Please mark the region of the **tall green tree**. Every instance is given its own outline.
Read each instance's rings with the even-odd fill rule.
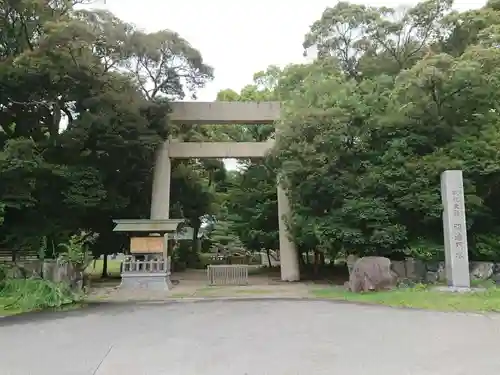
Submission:
[[[182,131],[168,126],[168,100],[192,94],[212,77],[212,69],[204,63],[200,53],[175,32],[144,33],[107,12],[76,10],[72,1],[7,0],[0,4],[0,180],[0,205],[2,209],[2,224],[0,232],[0,246],[19,251],[38,247],[42,237],[46,237],[49,244],[57,244],[80,229],[88,229],[100,234],[93,251],[97,254],[119,251],[124,239],[112,233],[112,218],[148,217],[154,150],[171,133]]]
[[[239,170],[233,173],[226,186],[227,194],[224,195],[226,211],[223,220],[228,222],[228,229],[236,234],[246,249],[253,251],[267,250],[279,248],[277,203],[276,186],[276,172],[268,166],[266,160],[255,159],[239,160]],[[243,88],[239,94],[229,89],[218,92],[217,100],[225,101],[262,101],[271,100],[275,97],[274,82],[281,72],[279,68],[272,66],[265,72],[257,72],[254,77],[254,83]],[[274,135],[274,125],[225,125],[220,127],[233,141],[247,141],[262,142],[267,140]]]
[[[370,8],[343,3],[325,11],[306,37],[305,47],[317,45],[319,58],[297,88],[285,100],[285,130],[274,153],[293,188],[289,191],[293,213],[292,224],[297,241],[308,246],[327,250],[334,256],[338,251],[396,256],[399,252],[425,248],[441,258],[442,231],[439,175],[445,169],[460,169],[464,171],[468,227],[473,258],[500,256],[500,249],[495,244],[499,229],[496,205],[498,170],[497,144],[499,140],[497,47],[495,43],[497,18],[492,3],[477,12],[465,12],[462,17],[469,23],[468,38],[458,38],[459,31],[465,33],[468,24],[451,22],[458,15],[449,12],[450,2],[424,1],[405,12],[399,24],[393,20],[394,10]],[[348,35],[363,35],[356,42]],[[428,251],[416,255],[432,255]]]
[[[441,26],[445,17],[450,11],[453,0],[425,0],[410,8],[406,7],[393,8],[364,6],[342,1],[335,6],[326,8],[320,19],[314,22],[305,38],[303,45],[306,52],[312,49],[321,59],[332,58],[336,60],[343,72],[353,79],[360,80],[366,77],[372,77],[383,73],[393,75],[411,67],[429,52],[429,48],[440,40],[442,33]]]

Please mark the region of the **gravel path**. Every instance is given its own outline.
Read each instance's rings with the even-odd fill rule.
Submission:
[[[363,374],[382,375],[450,375],[467,374],[496,375],[500,373],[500,315],[472,315],[405,310],[371,306],[362,306],[321,301],[256,301],[247,301],[188,303],[165,303],[126,305],[118,304],[60,315],[42,315],[29,319],[0,319],[0,374],[5,375],[278,375],[359,375]]]
[[[278,285],[260,285],[238,286],[225,286],[209,287],[197,284],[176,286],[171,291],[157,291],[145,289],[130,290],[113,287],[100,287],[92,290],[88,300],[100,302],[104,301],[113,302],[123,302],[128,301],[132,302],[151,301],[167,301],[173,299],[193,297],[197,298],[218,297],[241,297],[256,296],[281,298],[291,297],[300,298],[311,297],[310,293],[311,287],[303,283],[285,283]]]

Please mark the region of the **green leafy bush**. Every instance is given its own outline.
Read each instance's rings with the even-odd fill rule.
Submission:
[[[73,292],[68,284],[56,283],[47,280],[39,279],[5,279],[0,284],[0,297],[10,302],[4,307],[5,311],[10,309],[15,310],[28,311],[45,309],[50,308],[56,308],[82,301],[83,295]]]
[[[407,252],[407,256],[421,260],[426,261],[440,261],[444,260],[444,248],[442,244],[437,244],[431,241],[421,238],[411,243]]]
[[[500,261],[500,236],[495,233],[489,233],[487,234],[478,234],[474,236],[471,236],[473,241],[470,241],[469,258],[480,261]]]
[[[88,249],[89,244],[95,241],[96,235],[90,233],[89,237],[87,233],[83,232],[79,234],[71,236],[68,241],[69,242],[59,244],[59,247],[63,249],[59,256],[60,260],[66,263],[70,263],[76,270],[82,272],[89,266],[93,259],[92,255]]]

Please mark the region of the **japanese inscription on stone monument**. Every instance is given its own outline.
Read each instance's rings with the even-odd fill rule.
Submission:
[[[466,229],[462,227],[462,216],[464,216],[464,206],[462,198],[463,194],[462,190],[452,190],[453,214],[453,219],[452,234],[453,244],[455,248],[455,255],[457,259],[464,259],[464,229]]]

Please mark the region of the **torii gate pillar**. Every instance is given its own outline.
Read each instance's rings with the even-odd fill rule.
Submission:
[[[168,142],[163,142],[159,149],[157,151],[153,175],[153,182],[151,203],[150,216],[151,220],[160,220],[169,219],[170,199],[171,175],[171,161],[169,155]]]
[[[291,212],[287,195],[281,182],[278,179],[277,190],[279,226],[279,235],[280,257],[281,280],[291,282],[300,280],[300,275],[298,258],[298,254],[294,243],[290,238],[286,222],[289,217]]]

